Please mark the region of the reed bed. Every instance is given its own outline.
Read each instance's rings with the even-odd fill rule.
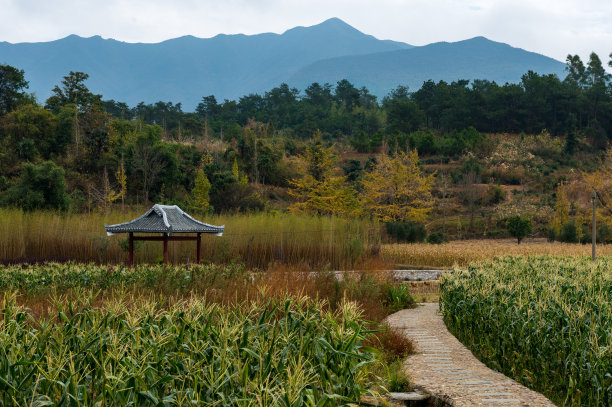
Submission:
[[[337,270],[351,268],[372,254],[378,253],[381,238],[379,224],[368,220],[350,220],[334,217],[321,217],[260,213],[253,214],[219,215],[201,218],[204,222],[226,226],[223,237],[204,235],[202,251],[203,259],[217,263],[240,261],[251,267],[266,268],[272,263],[302,264],[314,267],[327,266]],[[119,264],[126,261],[126,237],[122,235],[107,237],[104,230],[104,224],[113,224],[130,220],[142,214],[144,209],[123,212],[113,211],[106,214],[97,213],[73,215],[50,212],[24,212],[18,209],[0,208],[0,261],[32,261],[47,259]],[[195,261],[195,244],[191,242],[170,242],[169,247],[170,262],[186,264]],[[135,261],[143,263],[156,263],[161,261],[161,244],[156,242],[137,242]]]
[[[541,255],[562,256],[591,256],[591,245],[576,244],[555,242],[548,242],[544,239],[530,239],[523,241],[519,246],[514,239],[483,240],[474,240],[454,241],[438,245],[422,243],[406,244],[385,244],[381,246],[381,255],[384,260],[390,263],[412,266],[431,267],[451,267],[455,265],[462,267],[468,266],[472,262],[488,260],[492,260],[496,257],[507,255],[516,256],[537,256]],[[612,245],[597,245],[597,255],[612,256]]]
[[[441,285],[440,303],[446,324],[454,334],[488,365],[545,394],[559,406],[612,406],[612,259],[603,258],[594,263],[587,257],[541,257],[504,257],[494,261],[473,264],[466,272],[456,269],[454,273],[445,275]]]

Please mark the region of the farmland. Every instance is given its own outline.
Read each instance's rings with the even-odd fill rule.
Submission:
[[[59,405],[254,405],[304,405],[310,401],[322,405],[335,405],[359,399],[367,384],[364,366],[375,361],[374,355],[363,350],[361,343],[367,333],[355,307],[346,302],[338,313],[322,311],[323,304],[303,298],[293,299],[281,297],[268,302],[255,302],[228,307],[208,304],[200,299],[177,302],[160,311],[156,297],[140,301],[129,311],[122,310],[119,303],[110,303],[104,311],[84,308],[76,312],[69,307],[58,311],[58,322],[50,318],[35,321],[38,329],[33,330],[31,315],[5,299],[2,305],[4,322],[0,341],[3,352],[1,405],[23,405],[55,402]]]
[[[141,265],[134,268],[67,263],[49,263],[44,265],[14,265],[0,268],[0,306],[2,313],[0,324],[0,405],[135,405],[146,406],[215,405],[307,405],[336,406],[358,401],[366,393],[375,393],[387,385],[395,386],[383,364],[392,363],[410,350],[410,343],[376,323],[391,312],[411,305],[412,299],[405,289],[392,285],[385,275],[368,273],[357,279],[336,280],[331,273],[321,272],[314,276],[281,269],[252,274],[243,264],[170,267]]]
[[[430,267],[451,268],[455,265],[465,267],[474,262],[494,259],[495,257],[507,255],[516,256],[536,256],[540,255],[561,256],[591,256],[591,245],[555,242],[549,242],[542,238],[538,239],[528,239],[519,244],[515,240],[507,239],[476,239],[450,242],[437,245],[422,243],[396,244],[385,244],[381,246],[381,256],[387,263],[423,267]],[[597,245],[597,254],[605,256],[612,256],[612,245]]]
[[[440,301],[445,321],[450,331],[492,368],[499,370],[530,387],[542,392],[559,405],[603,406],[612,404],[612,286],[611,259],[603,258],[594,263],[584,257],[541,257],[504,257],[491,262],[474,263],[465,271],[457,270],[442,281]]]

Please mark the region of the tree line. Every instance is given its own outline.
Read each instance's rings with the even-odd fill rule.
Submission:
[[[29,93],[24,71],[8,65],[0,65],[0,203],[30,209],[50,208],[79,210],[104,209],[117,202],[147,204],[153,200],[187,205],[204,210],[265,210],[270,199],[291,200],[290,210],[329,214],[326,204],[349,216],[365,211],[386,220],[423,219],[432,203],[428,194],[434,181],[418,171],[418,156],[457,157],[476,150],[486,141],[483,133],[538,133],[545,129],[565,143],[565,154],[573,155],[577,148],[605,149],[612,134],[612,82],[597,54],[592,54],[585,65],[577,55],[568,55],[566,78],[527,72],[518,84],[498,84],[486,80],[428,81],[415,92],[401,85],[381,99],[343,79],[334,85],[313,83],[302,92],[283,84],[261,94],[250,94],[236,100],[218,101],[214,95],[204,96],[194,112],[185,112],[179,102],[141,103],[134,107],[93,93],[86,87],[87,73],[70,72],[42,105]],[[399,202],[376,190],[391,172],[405,175],[422,197],[399,195]],[[350,147],[360,153],[380,154],[364,164],[353,160],[341,167],[331,145]],[[290,191],[288,196],[268,190],[261,186],[279,187]],[[382,202],[392,202],[395,208],[382,208]],[[400,207],[410,200],[409,211]]]

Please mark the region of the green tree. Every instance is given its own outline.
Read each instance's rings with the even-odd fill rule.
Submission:
[[[50,154],[57,151],[57,147],[55,138],[56,130],[56,119],[53,114],[37,105],[26,104],[21,106],[7,114],[0,120],[0,124],[3,131],[4,135],[9,137],[9,146],[17,147],[26,142],[26,144],[32,144],[32,151],[26,156],[21,156],[21,158],[32,159],[40,153],[45,158],[49,158]]]
[[[586,73],[585,75],[586,68],[579,55],[573,55],[569,54],[566,59],[566,66],[565,70],[569,73],[564,80],[565,82],[570,84],[575,87],[580,88],[585,86],[586,82]]]
[[[9,65],[0,65],[0,116],[15,109],[17,106],[26,96],[23,90],[28,88],[28,83],[25,79],[24,75],[24,71]]]
[[[150,128],[150,132],[138,136],[132,150],[132,165],[140,179],[145,202],[149,202],[149,196],[151,191],[160,179],[162,171],[166,168],[169,162],[165,154],[164,147],[160,140],[159,131],[159,127],[155,126],[154,128]]]
[[[93,105],[101,103],[101,95],[95,95],[88,89],[84,82],[89,78],[88,74],[81,72],[76,72],[70,71],[69,75],[64,77],[62,81],[62,87],[56,85],[52,90],[52,95],[47,99],[45,107],[54,112],[57,113],[61,107],[70,104],[76,105],[80,113],[90,110]]]
[[[361,131],[351,138],[350,142],[353,147],[360,153],[366,153],[370,151],[370,141],[368,136],[365,131]]]
[[[51,161],[46,161],[39,164],[27,163],[23,163],[20,176],[15,186],[9,189],[7,196],[8,203],[19,207],[27,211],[42,209],[54,209],[65,210],[68,206],[68,198],[66,194],[65,170]]]
[[[513,237],[517,238],[518,245],[520,244],[524,237],[531,233],[532,229],[531,220],[526,218],[523,218],[519,216],[515,216],[510,218],[506,222],[506,227],[508,231]]]
[[[360,92],[352,83],[345,79],[337,82],[334,94],[336,100],[339,105],[344,105],[348,111],[351,111],[353,107],[360,105]]]
[[[401,100],[397,101],[391,102],[387,114],[387,131],[390,133],[401,132],[406,134],[417,130],[421,124],[425,122],[425,114],[419,107],[416,102],[410,100],[406,101]]]
[[[591,86],[598,84],[606,83],[610,78],[611,75],[606,72],[604,68],[601,60],[596,53],[592,52],[590,55],[585,72],[586,77],[588,81]]]

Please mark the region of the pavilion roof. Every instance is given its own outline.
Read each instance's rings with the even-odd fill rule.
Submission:
[[[113,225],[104,225],[108,236],[120,233],[167,233],[171,235],[174,233],[213,233],[221,237],[225,227],[212,225],[198,221],[175,205],[162,205],[156,204],[151,209],[141,216],[131,221]]]

